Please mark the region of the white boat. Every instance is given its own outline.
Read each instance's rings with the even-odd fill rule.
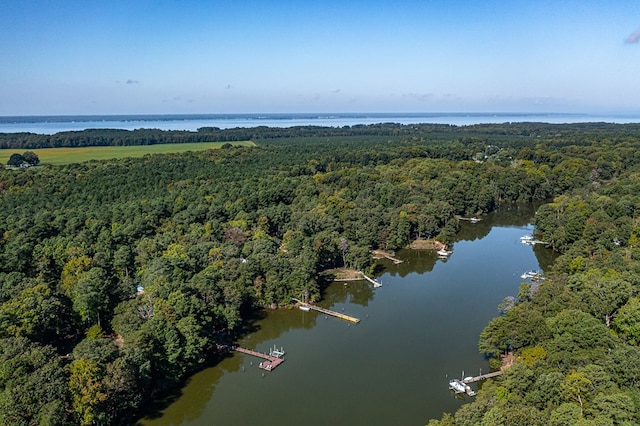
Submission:
[[[299,309],[305,311],[310,311],[310,307],[307,305],[299,305]]]
[[[451,380],[449,383],[449,388],[453,390],[457,393],[466,393],[467,390],[465,384],[463,383],[459,380],[455,379],[456,380]]]
[[[523,244],[529,244],[529,245],[534,243],[534,240],[532,235],[526,235],[521,237],[520,238],[520,242]]]
[[[444,258],[448,257],[451,253],[451,251],[447,251],[447,250],[443,248],[437,251],[437,255],[442,258]]]
[[[537,271],[531,270],[522,274],[521,277],[523,279],[534,279],[541,278],[542,275],[543,274]]]

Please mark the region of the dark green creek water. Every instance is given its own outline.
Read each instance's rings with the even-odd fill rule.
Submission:
[[[323,314],[295,309],[271,311],[256,324],[257,330],[238,342],[243,347],[265,352],[275,345],[284,348],[286,361],[273,372],[265,372],[258,368],[259,359],[237,353],[218,364],[193,376],[181,391],[157,412],[140,421],[144,425],[253,425],[261,424],[350,425],[422,425],[446,412],[453,412],[464,400],[455,397],[448,389],[449,378],[489,371],[488,362],[477,352],[478,336],[490,319],[498,315],[497,306],[507,296],[516,296],[523,272],[533,269],[543,269],[553,261],[551,250],[521,244],[519,238],[532,232],[533,206],[504,208],[475,224],[465,223],[453,245],[453,253],[447,261],[440,260],[433,251],[399,251],[396,256],[405,262],[398,265],[384,260],[384,271],[378,278],[384,286],[375,290],[369,282],[334,283],[328,288],[320,305],[362,319],[357,326]]]

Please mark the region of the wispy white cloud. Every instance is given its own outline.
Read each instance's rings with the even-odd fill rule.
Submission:
[[[405,93],[401,95],[404,98],[408,98],[420,101],[426,101],[431,100],[435,97],[433,93],[419,93],[411,92],[409,93]]]
[[[625,43],[630,44],[634,43],[638,43],[639,40],[640,42],[640,28],[639,28],[632,33],[625,39]]]
[[[168,99],[170,98],[166,98],[161,101],[161,103],[170,103],[182,101],[182,97],[180,96],[175,96],[175,97]]]

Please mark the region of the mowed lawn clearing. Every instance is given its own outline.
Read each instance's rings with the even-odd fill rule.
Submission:
[[[114,159],[130,157],[141,157],[147,154],[160,154],[177,153],[189,151],[199,151],[211,149],[218,149],[227,143],[236,146],[255,146],[255,143],[251,141],[241,141],[237,142],[210,142],[188,143],[165,144],[130,146],[107,146],[87,147],[53,148],[31,149],[0,149],[0,165],[6,164],[10,156],[15,153],[23,154],[26,151],[33,151],[39,158],[41,164],[59,165],[84,162],[92,160],[99,160]]]

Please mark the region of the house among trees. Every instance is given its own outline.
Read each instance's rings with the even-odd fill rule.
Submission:
[[[22,168],[26,168],[38,165],[40,162],[39,157],[33,151],[27,151],[22,154],[16,153],[11,155],[7,163],[8,166],[18,167]]]

